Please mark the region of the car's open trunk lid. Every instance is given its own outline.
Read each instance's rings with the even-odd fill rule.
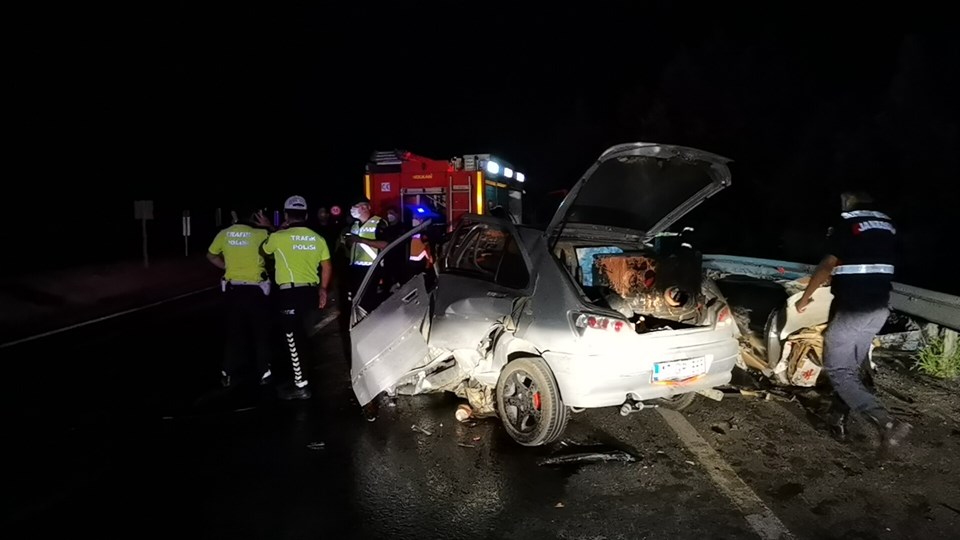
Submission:
[[[567,225],[578,224],[601,227],[610,227],[640,231],[639,240],[643,242],[664,231],[677,220],[704,201],[730,184],[729,159],[696,149],[651,143],[630,143],[608,149],[573,188],[561,204],[545,232],[555,242]]]

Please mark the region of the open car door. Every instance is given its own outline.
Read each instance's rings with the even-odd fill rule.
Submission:
[[[358,290],[351,308],[351,378],[354,391],[361,405],[365,405],[380,393],[396,383],[405,375],[426,359],[428,352],[427,343],[420,330],[430,310],[430,300],[423,274],[419,274],[410,279],[368,314],[363,309],[364,299],[376,293],[379,282],[380,263],[391,250],[408,248],[410,237],[426,229],[431,221],[426,221],[405,234],[380,251],[367,273]]]

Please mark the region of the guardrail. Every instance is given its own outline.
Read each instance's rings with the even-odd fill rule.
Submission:
[[[891,307],[895,310],[923,319],[954,330],[960,330],[960,297],[894,282],[891,297]],[[703,267],[731,274],[742,275],[764,279],[773,279],[792,280],[811,275],[817,266],[802,263],[738,256],[712,254],[703,256]]]

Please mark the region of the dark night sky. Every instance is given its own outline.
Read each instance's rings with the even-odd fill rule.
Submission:
[[[134,255],[138,247],[130,209],[133,198],[153,198],[171,216],[187,206],[200,213],[236,197],[235,191],[246,182],[260,185],[266,203],[275,205],[293,191],[319,202],[343,201],[359,195],[363,163],[371,150],[399,147],[440,159],[474,151],[499,154],[527,173],[530,191],[569,187],[597,155],[612,144],[639,139],[702,147],[734,159],[734,186],[702,209],[707,229],[736,231],[736,242],[714,233],[718,250],[813,260],[842,184],[853,183],[877,192],[900,221],[908,258],[927,257],[960,231],[945,218],[957,205],[945,195],[960,176],[958,33],[930,30],[926,21],[903,13],[843,14],[808,3],[787,8],[673,6],[667,2],[598,3],[526,13],[513,5],[443,3],[438,9],[415,3],[284,6],[238,2],[215,7],[184,2],[24,15],[23,36],[14,50],[14,154],[24,161],[16,173],[31,195],[51,197],[58,212],[83,212],[91,222],[118,229]],[[30,205],[7,202],[19,218]],[[935,20],[933,11],[912,9],[916,12]],[[918,276],[925,283],[946,281]]]

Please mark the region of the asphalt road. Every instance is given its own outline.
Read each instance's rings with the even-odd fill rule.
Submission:
[[[217,387],[221,345],[216,293],[210,293],[3,350],[6,471],[4,475],[3,538],[72,536],[104,538],[518,538],[778,538],[951,538],[960,525],[960,484],[956,466],[960,458],[960,431],[950,418],[936,418],[907,407],[920,439],[907,455],[878,461],[869,432],[863,425],[851,444],[836,443],[794,403],[724,399],[683,416],[648,410],[623,419],[613,408],[575,414],[564,442],[538,449],[521,448],[506,437],[495,418],[460,424],[453,418],[457,400],[451,396],[400,397],[396,408],[384,407],[377,422],[367,424],[354,401],[335,323],[324,327],[312,340],[318,359],[309,371],[315,398],[306,402],[280,402],[268,390],[221,392]],[[591,452],[634,458],[632,462],[619,461],[546,465],[541,460]]]

